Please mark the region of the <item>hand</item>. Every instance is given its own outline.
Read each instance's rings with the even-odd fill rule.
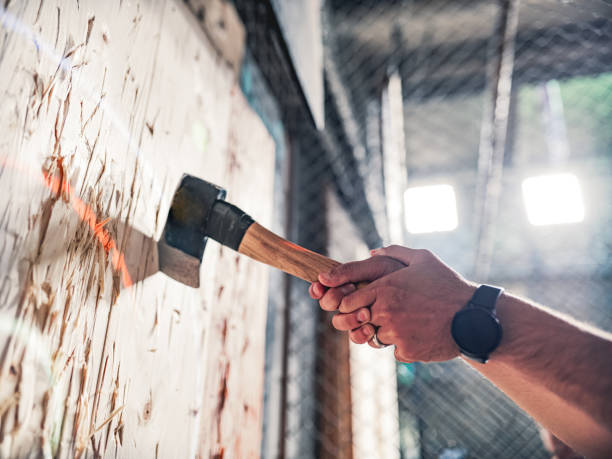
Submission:
[[[319,302],[322,309],[328,311],[337,311],[343,298],[356,290],[356,283],[373,281],[407,266],[403,262],[390,257],[380,255],[366,260],[347,263],[339,266],[332,270],[333,275],[340,279],[346,279],[345,283],[340,286],[337,282],[334,287],[328,288],[320,282],[313,282],[309,289],[310,296]],[[369,308],[363,308],[358,314],[336,314],[332,319],[332,324],[339,330],[348,330],[349,323],[352,325],[349,332],[350,339],[356,343],[361,344],[369,341],[374,333],[374,326],[368,322],[370,318],[370,312]]]
[[[340,330],[353,330],[362,324],[361,320],[367,312],[369,322],[379,327],[377,335],[381,342],[396,346],[395,355],[398,360],[406,362],[419,361],[447,361],[460,354],[452,338],[450,330],[453,315],[468,302],[476,288],[429,251],[409,249],[397,245],[373,251],[374,257],[366,261],[375,264],[378,257],[382,256],[401,262],[405,267],[384,274],[367,286],[342,296],[339,306],[340,313],[334,319],[334,326]],[[348,264],[339,266],[329,273],[320,275],[319,279],[322,285],[340,291],[340,286],[360,280],[358,269],[365,270],[362,265]],[[369,326],[364,328],[371,334],[351,334],[351,339],[358,344],[371,339],[374,329]]]

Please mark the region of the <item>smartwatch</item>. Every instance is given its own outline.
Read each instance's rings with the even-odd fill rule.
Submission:
[[[454,316],[451,327],[451,334],[461,353],[465,356],[481,363],[486,363],[490,354],[499,346],[502,336],[502,328],[496,315],[495,305],[504,289],[487,285],[481,285],[476,291],[470,301],[460,310]]]

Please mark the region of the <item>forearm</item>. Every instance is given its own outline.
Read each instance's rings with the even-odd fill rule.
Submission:
[[[469,363],[508,395],[521,407],[570,446],[583,454],[594,457],[608,456],[612,448],[612,341],[610,336],[584,327],[536,305],[509,295],[503,295],[498,302],[498,315],[504,330],[502,342],[487,364]]]
[[[527,301],[505,294],[497,300],[497,313],[503,329],[502,340],[490,356],[489,362],[483,365],[470,362],[474,367],[511,397],[515,402],[576,451],[595,457],[608,457],[612,447],[612,336],[585,328]],[[349,335],[356,344],[369,342],[374,333],[379,341],[395,345],[395,357],[401,361],[445,361],[456,357],[459,351],[450,331],[453,318],[475,292],[476,288],[429,251],[393,246],[373,251],[373,257],[367,260],[341,265],[318,277],[322,285],[313,285],[311,293],[326,311],[339,311],[332,321],[336,329],[349,331]],[[344,290],[348,285],[363,281],[372,282],[364,288]],[[388,265],[389,260],[402,263],[399,267]]]

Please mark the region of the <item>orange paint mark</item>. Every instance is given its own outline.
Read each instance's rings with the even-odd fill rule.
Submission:
[[[103,226],[110,221],[110,218],[100,221],[91,207],[80,199],[76,194],[73,188],[67,180],[58,178],[43,171],[44,181],[51,191],[58,196],[68,196],[73,209],[77,214],[90,228],[94,236],[102,246],[107,254],[110,255],[112,264],[114,269],[121,273],[124,286],[128,287],[134,284],[132,280],[126,265],[123,253],[117,248],[117,244],[108,231]]]
[[[111,219],[99,220],[96,214],[91,207],[80,199],[70,184],[63,176],[63,168],[61,168],[60,178],[51,175],[43,170],[43,183],[59,198],[63,196],[69,201],[79,218],[88,224],[94,236],[103,247],[107,255],[110,255],[113,268],[117,271],[121,273],[122,280],[125,287],[130,287],[133,283],[126,264],[123,253],[117,248],[117,244],[110,234],[104,227]],[[9,167],[20,172],[31,175],[31,169],[26,168],[20,163],[9,158],[0,158],[0,165]]]

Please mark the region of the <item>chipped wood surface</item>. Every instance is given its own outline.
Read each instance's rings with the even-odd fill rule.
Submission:
[[[228,198],[266,225],[272,215],[273,143],[234,85],[235,75],[210,46],[199,25],[179,1],[75,1],[25,0],[0,7],[0,226],[0,457],[46,456],[169,457],[253,457],[259,454],[260,441],[267,269],[211,241],[206,248],[199,289],[188,288],[155,271],[154,241],[161,234],[174,188],[185,171],[227,188]]]

